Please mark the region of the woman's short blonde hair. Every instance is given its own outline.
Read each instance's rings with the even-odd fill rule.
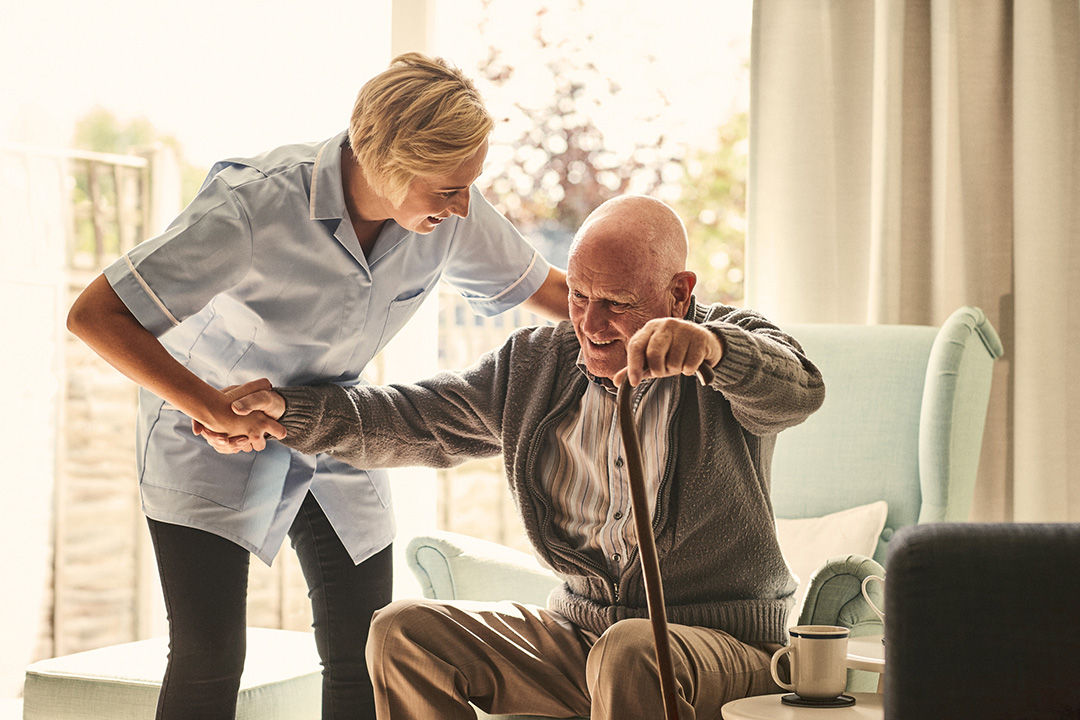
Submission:
[[[396,205],[402,203],[414,176],[451,173],[466,159],[476,152],[490,133],[494,123],[473,83],[459,70],[440,58],[430,58],[418,53],[406,53],[395,58],[387,69],[367,82],[357,96],[350,122],[349,141],[353,153],[370,187]]]

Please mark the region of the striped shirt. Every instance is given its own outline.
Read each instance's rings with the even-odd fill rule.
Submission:
[[[620,576],[637,544],[623,443],[618,424],[618,411],[615,388],[607,381],[598,380],[587,373],[579,355],[578,368],[592,379],[576,410],[571,412],[545,437],[540,458],[542,480],[554,507],[554,523],[570,546],[600,561],[616,579]],[[643,381],[633,392],[632,405],[639,436],[650,520],[654,512],[659,482],[667,461],[669,424],[678,377]]]

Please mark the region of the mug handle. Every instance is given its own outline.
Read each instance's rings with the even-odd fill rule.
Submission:
[[[885,621],[885,614],[870,598],[867,588],[868,582],[875,580],[884,583],[886,579],[877,575],[868,575],[863,580],[861,584],[861,593],[864,599],[883,624]]]
[[[782,681],[778,675],[778,660],[785,654],[791,652],[793,646],[789,645],[777,650],[772,656],[770,666],[770,670],[773,680],[782,688],[794,692],[794,685]],[[791,677],[794,681],[795,673],[795,654],[789,655],[789,661],[791,672]]]

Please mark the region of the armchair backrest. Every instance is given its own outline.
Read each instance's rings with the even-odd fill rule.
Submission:
[[[779,434],[772,464],[772,498],[777,518],[814,517],[879,500],[887,501],[890,510],[874,558],[884,565],[888,541],[897,528],[919,523],[966,520],[970,511],[990,389],[993,361],[1004,352],[996,332],[979,308],[961,307],[942,326],[805,324],[785,327],[823,373],[827,396],[821,409],[802,424]]]

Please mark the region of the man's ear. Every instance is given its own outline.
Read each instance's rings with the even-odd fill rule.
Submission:
[[[681,318],[685,315],[688,309],[691,296],[693,290],[696,285],[696,274],[691,271],[687,270],[678,273],[672,278],[670,289],[672,300],[671,316]]]

